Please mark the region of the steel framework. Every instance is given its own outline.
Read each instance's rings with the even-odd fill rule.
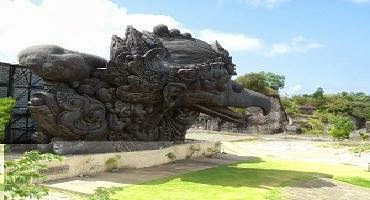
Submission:
[[[30,100],[33,93],[37,91],[44,90],[44,86],[41,78],[33,74],[28,67],[16,64],[12,64],[0,62],[0,97],[11,97],[15,99],[16,103],[15,107],[12,112],[10,122],[7,126],[5,132],[5,143],[11,144],[14,143],[32,143],[31,138],[32,134],[36,131],[36,123],[32,121],[28,107],[28,103]]]

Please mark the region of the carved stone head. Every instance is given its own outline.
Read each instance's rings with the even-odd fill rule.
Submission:
[[[232,111],[228,107],[261,107],[267,114],[270,109],[270,102],[268,98],[258,93],[244,89],[238,84],[231,80],[231,76],[236,74],[232,60],[227,51],[216,42],[211,45],[205,42],[194,38],[188,33],[182,33],[176,29],[169,30],[166,25],[158,25],[150,32],[144,31],[140,32],[129,25],[123,38],[113,35],[112,39],[109,62],[98,57],[68,50],[52,45],[37,46],[26,49],[19,54],[20,63],[29,66],[40,76],[44,79],[48,88],[47,92],[36,94],[31,103],[30,109],[34,118],[38,121],[40,129],[49,139],[57,137],[69,140],[184,140],[186,132],[197,118],[200,112],[218,117],[236,123],[242,123],[243,117]]]

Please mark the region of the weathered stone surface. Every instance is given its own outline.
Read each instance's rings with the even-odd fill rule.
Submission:
[[[49,153],[52,152],[52,145],[51,143],[49,144],[11,144],[7,145],[6,152],[7,153],[11,154],[12,153],[17,153],[15,154],[22,153],[23,153],[27,151],[37,150],[44,153],[49,152]]]
[[[236,74],[234,66],[228,52],[217,43],[211,45],[205,42],[194,38],[188,33],[182,33],[178,30],[170,30],[164,25],[159,25],[151,32],[144,31],[140,32],[130,26],[127,27],[125,37],[121,38],[114,35],[112,39],[110,61],[98,57],[69,50],[53,45],[34,46],[21,51],[19,55],[19,62],[32,68],[34,72],[45,80],[48,88],[47,92],[36,94],[31,101],[30,109],[33,117],[38,123],[40,141],[46,142],[60,140],[102,140],[183,141],[187,130],[195,121],[200,113],[205,113],[235,123],[243,123],[243,117],[232,112],[228,107],[261,107],[264,114],[268,114],[271,108],[271,102],[266,96],[243,88],[231,80],[231,76]]]
[[[245,131],[247,133],[254,133],[273,134],[280,133],[284,131],[288,122],[288,120],[285,112],[283,108],[280,99],[281,98],[277,95],[273,95],[275,96],[270,96],[269,98],[271,102],[271,112],[267,115],[266,116],[262,115],[261,109],[257,107],[253,107],[258,111],[256,112],[251,112],[248,107],[248,110],[251,115],[248,119],[248,125]]]
[[[8,145],[7,149],[7,153],[23,153],[27,151],[36,150],[46,153],[53,153],[62,155],[75,154],[90,154],[103,153],[126,152],[153,150],[160,149],[175,145],[175,141],[53,141],[48,144],[14,144]],[[186,140],[188,141],[182,142],[180,144],[185,144],[193,143],[193,141]]]
[[[218,131],[227,131],[243,133],[251,134],[255,133],[268,134],[273,134],[280,133],[284,131],[288,122],[288,120],[280,101],[280,97],[278,95],[269,96],[271,103],[271,112],[267,115],[263,115],[263,110],[258,107],[253,107],[247,108],[247,113],[245,117],[245,123],[241,124],[229,122],[222,119],[211,116],[202,116],[201,120],[193,126],[193,128],[209,130]]]
[[[139,151],[160,149],[168,147],[175,143],[172,141],[58,141],[52,143],[52,152],[58,154],[62,155],[71,154],[86,154],[103,153],[122,152],[126,152]]]

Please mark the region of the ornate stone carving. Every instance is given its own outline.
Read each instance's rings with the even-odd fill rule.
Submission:
[[[38,127],[48,142],[54,138],[65,140],[162,140],[183,141],[187,130],[194,123],[200,112],[222,118],[228,121],[242,123],[243,117],[231,111],[228,107],[261,107],[266,115],[270,110],[270,102],[268,98],[258,93],[244,89],[238,84],[231,80],[231,76],[236,74],[232,60],[228,52],[217,43],[212,45],[194,38],[189,33],[182,33],[176,29],[170,30],[164,25],[158,25],[150,32],[146,31],[140,32],[130,26],[127,27],[125,37],[121,38],[113,34],[109,62],[100,57],[68,50],[54,45],[44,45],[30,47],[20,52],[19,57],[20,64],[30,66],[33,71],[44,79],[48,91],[35,94],[31,101],[30,108],[33,117],[38,123]]]

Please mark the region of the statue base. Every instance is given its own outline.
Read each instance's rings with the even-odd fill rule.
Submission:
[[[48,181],[75,177],[80,176],[90,176],[100,172],[117,170],[118,169],[141,168],[155,166],[175,161],[200,157],[208,157],[221,152],[221,143],[217,142],[201,141],[186,141],[181,144],[176,144],[172,141],[149,142],[143,141],[126,141],[122,142],[112,141],[105,142],[85,141],[81,142],[77,141],[65,141],[49,144],[36,144],[10,145],[10,152],[5,153],[5,160],[17,159],[23,151],[37,150],[45,152],[56,152],[65,155],[63,161],[56,161],[46,162],[49,168],[41,173],[46,176]],[[119,145],[119,149],[114,147]],[[97,151],[101,153],[92,153]]]
[[[44,153],[52,153],[62,155],[75,154],[73,155],[84,154],[107,153],[120,152],[126,152],[141,151],[161,149],[169,147],[175,144],[180,144],[179,142],[169,141],[57,141],[47,144],[12,144],[8,145],[7,152],[12,153],[22,153],[26,151],[37,150]],[[194,141],[188,140],[180,143],[191,143]]]

